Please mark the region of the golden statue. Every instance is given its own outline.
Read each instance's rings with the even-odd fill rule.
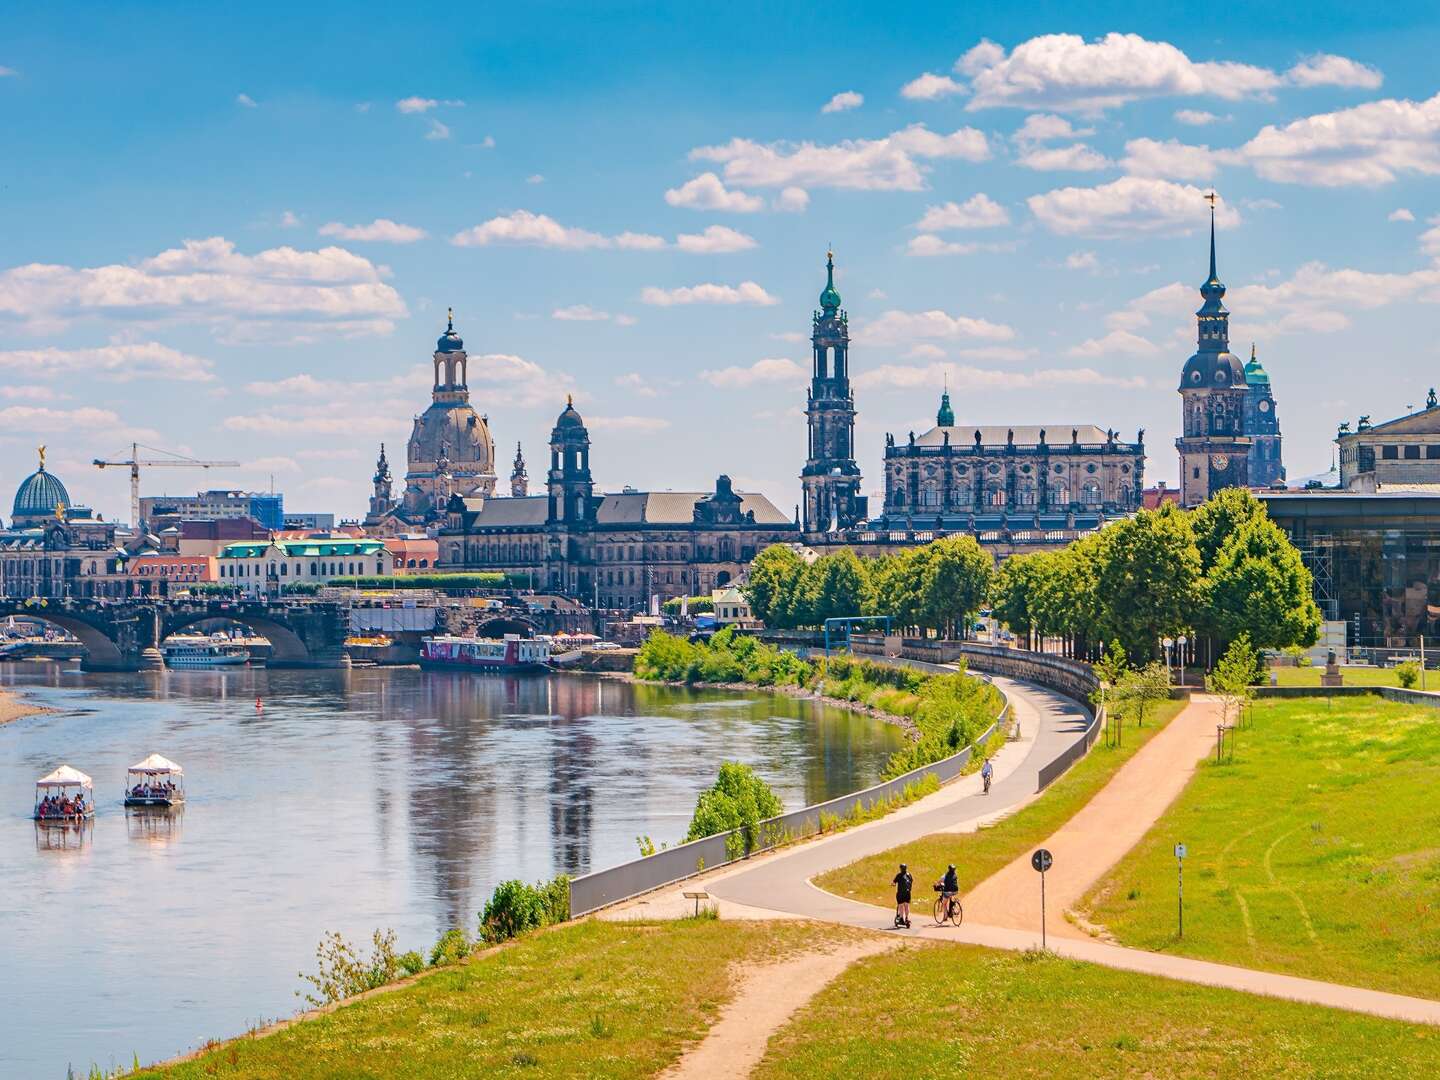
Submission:
[[[39,464],[39,470],[44,471],[45,467],[46,449],[47,449],[45,445],[38,446]]]
[[[62,523],[66,521],[66,508],[63,502],[57,502],[54,512],[56,520]]]

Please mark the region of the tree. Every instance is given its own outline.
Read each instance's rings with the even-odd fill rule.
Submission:
[[[766,782],[747,765],[728,761],[721,764],[716,782],[699,796],[685,842],[721,833],[737,831],[736,852],[727,843],[727,853],[732,858],[748,853],[754,848],[760,822],[783,814],[782,803]]]
[[[796,624],[803,625],[823,626],[825,619],[859,615],[872,609],[872,591],[866,567],[851,549],[846,548],[822,557],[805,568],[801,578],[800,600],[795,603]]]
[[[921,603],[921,583],[927,548],[905,549],[873,564],[871,576],[874,593],[874,614],[890,615],[896,630],[919,626],[922,620]]]
[[[927,554],[920,587],[920,609],[926,625],[952,637],[957,636],[954,631],[957,625],[967,630],[986,597],[994,567],[993,558],[983,550],[973,536],[963,535],[938,540],[926,546]]]
[[[1313,580],[1299,553],[1279,527],[1262,515],[1240,525],[1237,531],[1225,540],[1203,585],[1205,622],[1223,640],[1233,640],[1244,634],[1254,648],[1271,649],[1313,645],[1318,637],[1322,617],[1313,597]]]
[[[1241,633],[1231,643],[1206,679],[1206,688],[1220,699],[1222,707],[1222,722],[1229,726],[1233,718],[1238,718],[1246,705],[1254,698],[1253,686],[1262,674],[1257,653],[1247,634]]]
[[[990,601],[994,618],[1018,635],[1023,633],[1027,638],[1027,646],[1031,644],[1028,639],[1033,629],[1034,617],[1030,604],[1030,598],[1037,567],[1037,554],[1014,555],[1002,561],[991,580]]]
[[[805,565],[803,560],[790,546],[777,544],[770,546],[759,552],[751,563],[743,590],[747,597],[753,614],[771,628],[786,628],[796,624],[791,620],[794,599]]]
[[[1202,574],[1211,570],[1227,540],[1251,522],[1269,519],[1263,504],[1247,489],[1230,487],[1218,492],[1189,515],[1201,561]]]
[[[1200,558],[1190,521],[1184,512],[1167,503],[1156,511],[1141,510],[1136,516],[1106,528],[1095,583],[1103,615],[1099,622],[1106,635],[1118,637],[1132,660],[1153,658],[1159,639],[1179,633],[1192,624],[1200,591]]]

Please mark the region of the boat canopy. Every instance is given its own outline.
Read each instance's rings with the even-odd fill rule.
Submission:
[[[78,786],[88,789],[94,788],[91,777],[68,765],[62,765],[36,782],[36,787],[69,787]]]
[[[134,774],[159,775],[183,775],[183,768],[177,763],[157,753],[152,753],[143,760],[130,767],[128,772]]]

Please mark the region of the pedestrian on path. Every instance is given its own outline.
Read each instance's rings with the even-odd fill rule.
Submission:
[[[987,758],[984,762],[981,769],[981,774],[984,794],[988,795],[989,793],[993,776],[993,767],[990,759]]]
[[[909,872],[906,864],[902,863],[897,874],[892,880],[896,887],[896,906],[895,927],[910,928],[910,905],[912,896],[913,878]]]

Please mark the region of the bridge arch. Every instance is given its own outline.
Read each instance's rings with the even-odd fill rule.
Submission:
[[[81,618],[39,607],[5,610],[4,615],[14,614],[28,619],[53,625],[68,632],[80,641],[87,654],[82,661],[82,668],[89,670],[128,670],[131,666],[115,641],[99,628]]]
[[[219,613],[208,610],[198,610],[167,616],[161,628],[161,640],[182,632],[196,623],[224,619],[247,627],[271,643],[272,651],[268,664],[272,666],[310,666],[314,664],[314,657],[304,640],[289,626],[280,620],[253,613]]]
[[[535,635],[536,627],[526,619],[513,615],[503,615],[481,621],[477,626],[476,635],[483,637],[502,637],[507,634],[514,634],[524,638],[529,638]]]

